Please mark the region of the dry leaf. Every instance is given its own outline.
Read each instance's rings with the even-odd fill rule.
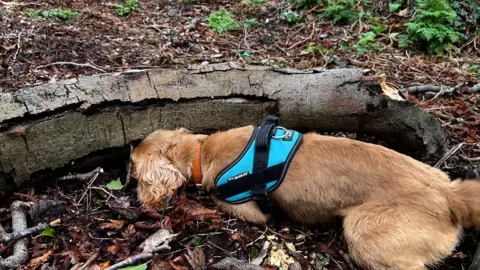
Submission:
[[[187,254],[184,255],[186,260],[187,260],[194,270],[199,270],[206,269],[205,260],[205,256],[202,248],[196,247],[192,249],[194,250],[187,249]]]
[[[111,245],[113,246],[109,246],[107,249],[110,254],[115,255],[118,251],[118,246],[116,245]]]
[[[237,232],[231,235],[231,239],[235,241],[236,240],[240,240],[241,238],[241,237],[240,233]]]
[[[106,261],[97,265],[102,269],[105,269],[109,267],[110,267],[110,261]]]
[[[111,220],[108,222],[103,223],[98,226],[102,229],[110,229],[117,230],[122,228],[125,223],[125,221],[123,220]]]
[[[49,256],[54,252],[50,250],[46,252],[46,253],[39,257],[32,259],[28,264],[28,269],[36,270],[39,266],[48,261],[49,257]]]
[[[203,221],[214,218],[219,218],[219,216],[216,210],[214,210],[206,208],[198,203],[195,202],[190,200],[186,200],[185,202],[180,204],[177,209],[187,213],[189,217],[190,220],[194,220]]]
[[[401,16],[406,16],[408,12],[408,8],[406,8],[398,12],[398,15]]]

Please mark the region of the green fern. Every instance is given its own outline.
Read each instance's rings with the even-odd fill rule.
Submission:
[[[333,19],[334,23],[345,23],[352,24],[357,20],[359,15],[355,7],[355,0],[328,0],[328,6],[324,9],[327,16]]]
[[[407,34],[400,37],[399,46],[401,47],[414,46],[420,49],[426,50],[428,53],[435,54],[443,54],[445,50],[452,47],[454,44],[458,43],[463,36],[463,34],[457,31],[453,26],[453,22],[457,16],[457,15],[450,5],[446,0],[418,0],[418,10],[412,21],[406,24],[407,28]]]

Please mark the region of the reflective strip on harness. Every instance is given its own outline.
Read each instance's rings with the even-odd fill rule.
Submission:
[[[255,156],[258,150],[256,147],[256,141],[261,135],[261,127],[256,127],[249,142],[244,150],[237,159],[222,172],[218,176],[215,181],[215,186],[213,193],[217,198],[222,199],[229,203],[238,204],[246,202],[256,198],[259,191],[265,195],[273,191],[280,185],[284,178],[291,160],[296,152],[303,139],[303,135],[297,131],[284,129],[284,128],[273,127],[274,136],[266,135],[269,140],[267,143],[268,162],[255,171],[254,166]]]

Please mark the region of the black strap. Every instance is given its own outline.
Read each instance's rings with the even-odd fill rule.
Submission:
[[[270,137],[274,135],[273,132],[278,124],[278,118],[274,116],[268,116],[263,124],[259,129],[259,131],[256,136],[255,153],[254,158],[254,162],[253,171],[254,173],[267,167],[268,163]]]
[[[267,192],[266,181],[272,181],[280,178],[284,164],[282,163],[280,168],[274,169],[275,172],[279,170],[280,176],[273,178],[269,178],[272,176],[264,173],[269,171],[267,170],[269,155],[270,138],[274,135],[275,129],[279,122],[277,117],[270,115],[266,119],[260,128],[256,138],[255,151],[252,176],[258,184],[252,189],[253,199],[257,204],[262,212],[266,214],[274,211],[272,202],[270,200]]]
[[[276,180],[280,178],[284,167],[284,163],[280,163],[280,164],[254,172],[253,174],[249,174],[238,179],[232,180],[225,184],[217,186],[214,191],[213,195],[220,199],[225,199],[238,194],[248,191],[252,190],[260,189],[264,188],[266,193],[266,183]],[[260,192],[259,196],[264,193]]]

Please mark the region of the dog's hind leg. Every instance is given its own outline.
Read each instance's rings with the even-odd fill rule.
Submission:
[[[458,241],[461,228],[451,222],[448,211],[440,210],[411,204],[404,202],[371,202],[349,209],[344,219],[344,233],[352,258],[365,269],[389,269],[393,270],[408,269],[427,269],[425,265],[433,265],[440,262],[444,258],[451,254]]]

